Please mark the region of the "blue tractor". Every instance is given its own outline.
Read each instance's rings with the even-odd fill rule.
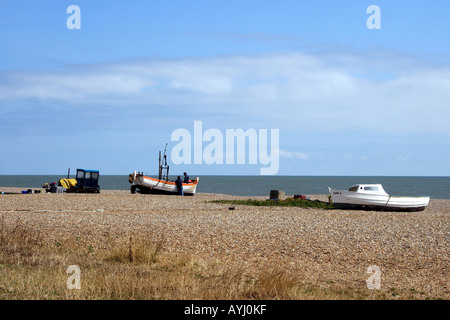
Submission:
[[[75,186],[67,190],[67,192],[88,193],[100,193],[100,187],[98,183],[99,177],[99,170],[93,170],[77,169],[76,178],[77,182]]]

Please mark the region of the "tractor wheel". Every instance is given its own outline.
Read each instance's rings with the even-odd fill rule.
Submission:
[[[136,192],[136,186],[132,185],[130,189],[131,193],[131,194],[135,194]]]

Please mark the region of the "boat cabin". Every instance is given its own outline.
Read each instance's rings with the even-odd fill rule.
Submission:
[[[348,190],[349,192],[353,192],[371,194],[378,194],[387,195],[381,184],[357,184],[359,185],[354,185],[349,188]]]

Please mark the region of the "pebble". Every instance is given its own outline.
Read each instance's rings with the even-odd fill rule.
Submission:
[[[125,239],[141,237],[157,240],[164,236],[164,251],[193,254],[207,261],[220,261],[246,267],[248,272],[271,265],[286,265],[291,271],[302,275],[305,282],[318,283],[331,283],[352,287],[364,285],[370,275],[365,272],[370,265],[380,266],[382,286],[387,290],[391,288],[424,292],[431,297],[450,298],[449,284],[450,274],[450,200],[431,199],[429,207],[423,211],[410,213],[340,210],[305,209],[292,207],[257,207],[238,205],[220,204],[209,202],[213,200],[249,198],[228,195],[199,193],[194,196],[139,195],[122,190],[102,190],[101,194],[50,194],[0,195],[0,223],[15,224],[19,221],[28,228],[38,230],[49,243],[61,242],[71,238],[79,237],[98,249],[105,248],[106,238]],[[312,200],[328,201],[328,195],[309,195]],[[5,192],[15,192],[16,188],[3,188]]]

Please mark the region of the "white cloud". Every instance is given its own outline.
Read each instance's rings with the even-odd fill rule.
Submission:
[[[304,153],[298,152],[292,152],[280,149],[279,152],[279,156],[282,158],[295,159],[306,160],[310,159],[310,156]]]
[[[302,153],[298,152],[295,152],[296,159],[297,158],[302,160],[306,160],[310,158],[307,154]]]
[[[403,155],[395,155],[395,159],[400,162],[404,162],[408,161],[410,157],[408,157],[410,156],[405,154]]]
[[[100,65],[71,66],[61,71],[34,72],[24,71],[0,73],[0,101],[7,102],[24,100],[49,101],[68,106],[81,108],[96,105],[118,106],[150,108],[164,106],[167,113],[176,110],[182,116],[194,112],[198,114],[214,113],[229,114],[230,119],[239,115],[248,119],[256,115],[261,119],[260,127],[271,127],[275,125],[284,129],[298,128],[333,131],[351,130],[357,132],[366,130],[387,133],[449,133],[450,104],[450,65],[433,66],[400,54],[378,54],[366,55],[353,53],[341,54],[324,53],[315,55],[295,52],[249,56],[221,56],[206,58],[164,59],[145,59]],[[293,155],[300,159],[308,157],[303,154]],[[3,108],[8,108],[8,103],[3,103]]]

